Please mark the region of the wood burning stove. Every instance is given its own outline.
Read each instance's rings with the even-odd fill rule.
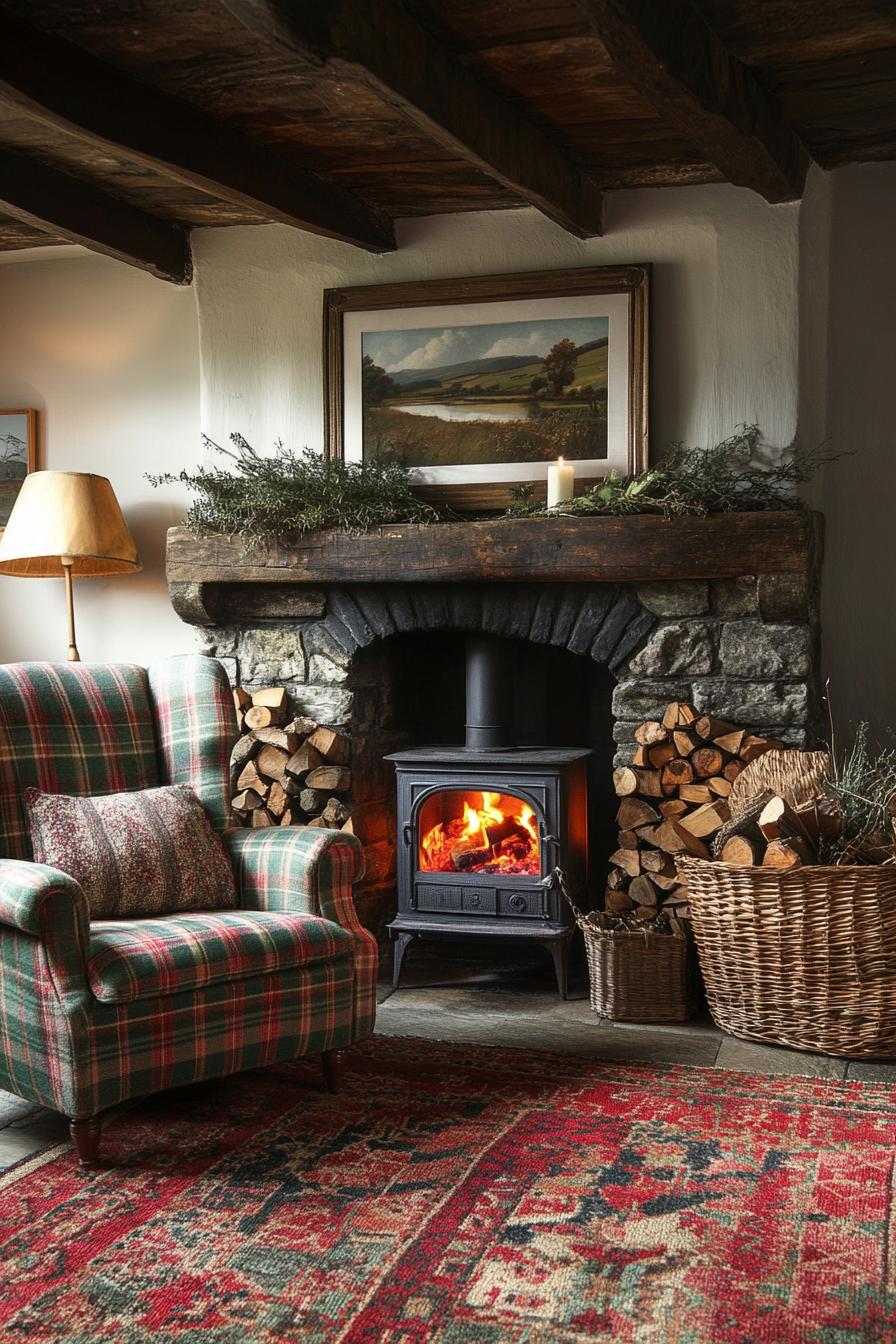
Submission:
[[[587,749],[521,748],[510,747],[511,671],[506,662],[506,647],[500,640],[477,636],[468,640],[466,740],[464,747],[428,747],[391,754],[397,774],[398,860],[398,914],[389,927],[396,941],[393,986],[398,987],[404,955],[413,937],[445,935],[535,941],[545,947],[552,957],[560,996],[566,998],[569,943],[573,932],[571,912],[556,889],[544,881],[557,866],[563,868],[571,895],[580,902],[587,875]]]

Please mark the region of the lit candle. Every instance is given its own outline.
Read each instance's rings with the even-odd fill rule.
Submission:
[[[561,456],[556,463],[549,466],[547,476],[547,506],[551,508],[572,499],[574,495],[575,474],[573,464],[566,463]]]

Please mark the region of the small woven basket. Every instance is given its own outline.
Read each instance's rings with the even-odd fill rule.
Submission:
[[[896,1053],[896,866],[808,866],[787,872],[707,862],[685,855],[679,858],[679,870],[687,886],[692,923],[710,1010],[716,1023],[730,1034],[807,1051],[851,1058],[877,1057]]]
[[[560,874],[555,878],[573,911],[576,922],[583,935],[589,972],[591,1009],[598,1015],[614,1021],[648,1023],[686,1021],[693,1013],[697,980],[692,941],[686,931],[625,930],[602,927],[600,911],[585,915],[570,898]]]

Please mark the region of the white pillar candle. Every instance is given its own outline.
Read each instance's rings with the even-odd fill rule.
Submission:
[[[574,498],[575,475],[573,463],[566,463],[561,456],[555,464],[549,465],[547,475],[547,506],[551,508]]]

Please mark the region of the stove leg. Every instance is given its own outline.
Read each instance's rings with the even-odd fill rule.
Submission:
[[[398,990],[402,966],[405,954],[409,945],[415,936],[413,933],[402,932],[397,935],[394,950],[392,988]]]
[[[566,1001],[568,997],[568,968],[570,939],[553,939],[544,943],[551,956],[553,962],[560,1000]]]

